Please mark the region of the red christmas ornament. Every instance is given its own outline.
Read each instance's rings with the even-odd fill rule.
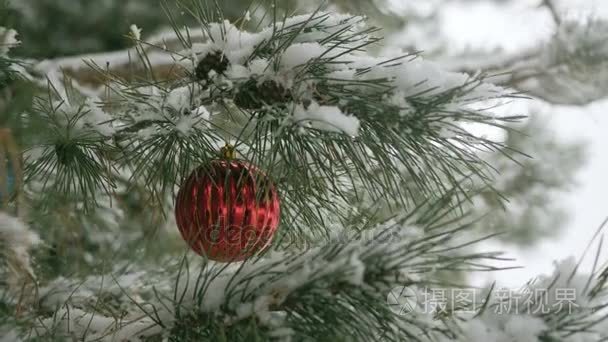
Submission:
[[[199,254],[220,262],[242,261],[269,245],[279,225],[280,213],[280,200],[274,185],[265,174],[253,166],[241,161],[233,160],[215,160],[208,165],[196,169],[181,187],[177,197],[175,209],[177,224],[182,236],[192,249]]]

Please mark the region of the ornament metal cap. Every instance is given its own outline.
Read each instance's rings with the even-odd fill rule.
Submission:
[[[236,151],[235,146],[232,145],[228,143],[227,142],[225,146],[221,148],[220,152],[223,158],[229,160],[231,160],[236,159],[237,155],[236,156]]]

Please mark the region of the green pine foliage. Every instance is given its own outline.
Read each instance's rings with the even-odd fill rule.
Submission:
[[[394,311],[386,300],[395,288],[406,287],[419,296],[429,295],[429,289],[467,289],[467,277],[473,273],[505,270],[507,260],[500,252],[479,252],[474,246],[499,234],[475,211],[480,198],[499,208],[512,196],[530,199],[543,210],[544,197],[533,197],[525,184],[543,179],[543,170],[530,163],[506,185],[497,182],[497,172],[526,157],[524,145],[512,138],[514,124],[526,119],[522,115],[496,116],[492,106],[523,95],[489,83],[485,76],[444,71],[418,54],[376,56],[383,32],[361,17],[316,10],[295,16],[271,3],[251,3],[243,9],[214,1],[164,2],[153,13],[143,10],[145,2],[22,2],[16,22],[24,46],[15,55],[45,57],[128,48],[129,63],[120,71],[91,59],[82,62],[97,81],[97,87],[79,83],[78,69],[46,70],[31,60],[0,55],[0,69],[6,77],[1,125],[10,127],[23,147],[25,186],[0,216],[1,267],[0,332],[8,339],[42,341],[82,340],[87,341],[404,341],[439,341],[516,340],[524,331],[532,341],[607,338],[600,327],[605,324],[608,269],[600,261],[602,227],[592,241],[596,243],[595,268],[590,276],[579,275],[577,262],[566,262],[556,274],[526,285],[527,290],[539,287],[555,292],[555,284],[579,289],[578,308],[572,315],[558,309],[539,313],[494,315],[493,310],[504,304],[493,300],[494,287],[473,290],[484,302],[479,307],[468,301],[440,310],[425,311],[418,307],[405,314]],[[211,162],[226,143],[235,145],[240,158],[257,166],[275,181],[282,203],[281,225],[270,247],[242,263],[218,263],[190,253],[177,233],[173,216],[175,192],[193,169]],[[166,38],[151,43],[141,38],[133,22],[151,31],[165,24],[173,28]],[[465,129],[471,125],[499,128],[509,133],[506,141],[493,140]],[[65,17],[65,25],[51,32],[53,16]],[[551,188],[560,188],[564,179],[547,179]],[[536,121],[528,121],[527,130],[539,129]],[[161,74],[158,69],[169,65],[172,72]],[[90,33],[96,40],[75,39]],[[85,24],[80,13],[92,14]],[[543,298],[531,298],[534,308]],[[337,6],[355,6],[338,0]],[[44,18],[36,26],[31,18]],[[46,31],[46,42],[38,41]]]

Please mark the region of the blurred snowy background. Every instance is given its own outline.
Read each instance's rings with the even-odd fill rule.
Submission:
[[[584,141],[587,145],[587,160],[576,176],[577,185],[567,192],[559,194],[556,199],[557,203],[567,209],[569,217],[564,229],[549,236],[533,246],[523,247],[493,245],[517,259],[517,264],[522,265],[522,269],[499,272],[490,276],[495,277],[503,286],[519,286],[538,274],[550,273],[553,268],[553,261],[572,256],[580,256],[599,226],[608,215],[608,150],[608,100],[601,100],[581,107],[552,105],[533,99],[510,105],[514,110],[532,109],[539,112],[544,122],[555,134],[554,139],[565,141]],[[492,50],[498,48],[513,52],[521,51],[548,40],[554,31],[555,25],[549,9],[539,6],[539,0],[519,0],[510,2],[492,1],[479,1],[457,2],[440,7],[440,32],[448,38],[449,48],[454,54],[470,48]],[[565,18],[584,20],[591,18],[608,18],[608,1],[598,0],[560,0],[555,2],[558,10]],[[592,267],[593,257],[583,262],[583,269],[588,270]],[[404,4],[410,1],[394,0]],[[553,165],[555,169],[561,165]]]

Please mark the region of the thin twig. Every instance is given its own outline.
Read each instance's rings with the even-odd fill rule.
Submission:
[[[556,6],[553,1],[554,0],[543,0],[543,1],[540,6],[543,6],[547,8],[550,12],[555,24],[559,26],[561,23],[561,19],[558,13],[558,11]]]

